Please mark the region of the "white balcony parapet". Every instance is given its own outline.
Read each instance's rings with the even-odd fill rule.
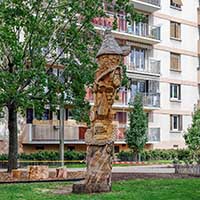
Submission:
[[[160,107],[160,93],[139,93],[142,95],[143,105],[143,106],[148,107]],[[134,97],[132,97],[131,99],[130,97],[130,102],[134,102]]]
[[[160,142],[160,128],[148,128],[147,133],[147,137],[148,139],[147,144],[155,143]],[[123,142],[124,144],[125,140],[125,134],[123,133],[124,134],[119,134],[116,138],[116,142]]]
[[[127,32],[127,33],[143,37],[146,37],[151,39],[160,40],[160,26],[151,26],[147,24],[143,23],[142,22],[140,26],[140,22],[138,26],[135,30],[133,29],[132,29],[131,25],[127,25],[127,29],[123,32]],[[118,27],[118,31],[122,32],[124,31],[119,28]]]
[[[137,9],[149,12],[154,12],[160,9],[161,9],[161,1],[159,0],[132,0],[133,6],[134,4],[135,9]]]
[[[127,23],[125,16],[123,15],[119,15],[117,19],[117,24],[118,22],[117,29],[112,31],[114,35],[114,36],[118,38],[131,40],[139,42],[143,42],[147,44],[152,44],[152,45],[160,42],[160,31],[161,27],[159,26],[152,26],[146,23],[140,22],[138,23],[134,22],[131,24],[130,25],[128,21]],[[108,16],[109,17],[101,18],[97,18],[93,19],[93,23],[95,26],[97,30],[104,30],[107,28],[111,28],[114,21],[114,19],[113,15],[109,13]]]
[[[139,67],[138,67],[135,65],[131,63],[126,63],[125,61],[125,65],[127,65],[127,70],[130,71],[144,73],[148,73],[148,74],[160,76],[160,61],[152,58],[150,58],[144,62],[147,63],[144,67],[145,68]]]
[[[59,126],[57,126],[49,124],[39,124],[37,125],[32,125],[32,141],[59,141]],[[77,126],[65,126],[64,137],[65,140],[70,141],[76,141],[80,139],[79,136],[79,127]]]
[[[138,0],[144,2],[158,6],[160,6],[160,0]]]

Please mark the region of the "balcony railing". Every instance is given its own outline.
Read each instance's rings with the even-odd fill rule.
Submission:
[[[158,40],[160,40],[160,27],[158,26],[150,26],[149,24],[141,22],[138,23],[134,22],[131,24],[129,24],[125,18],[126,17],[122,15],[118,17],[117,18],[117,31],[127,33],[134,35],[148,38]],[[114,21],[114,18],[112,14],[108,14],[108,17],[106,18],[94,18],[92,23],[98,27],[105,28],[111,28]]]
[[[151,58],[145,62],[143,62],[148,64],[144,65],[144,67],[140,66],[136,66],[135,64],[126,62],[126,59],[125,61],[125,65],[127,65],[128,70],[132,71],[141,72],[155,74],[157,75],[160,74],[160,62],[161,61],[157,60]]]
[[[160,128],[149,128],[148,131],[147,135],[148,139],[148,140],[147,144],[148,143],[160,142]],[[120,142],[125,142],[125,129],[123,130],[118,129],[118,132],[116,136],[116,141],[118,142],[122,141]]]
[[[39,124],[37,125],[32,125],[32,129],[31,142],[54,142],[59,141],[59,128],[56,126],[49,124]],[[70,126],[65,126],[64,136],[64,140],[66,141],[73,142],[81,141],[85,141],[85,137],[86,127]],[[148,143],[159,142],[160,140],[160,128],[149,128],[148,131]],[[125,142],[125,131],[127,128],[127,124],[120,124],[117,126],[116,141],[119,142]]]
[[[157,108],[160,107],[160,93],[140,93],[142,96],[143,101],[143,105],[146,107],[153,107]],[[128,106],[129,103],[134,101],[135,96],[130,97],[130,91],[124,90],[120,90],[118,94],[118,98],[115,101],[114,106]],[[91,102],[92,103],[94,101],[93,96],[91,93],[89,96],[88,94],[87,100]]]
[[[160,107],[160,93],[139,93],[142,95],[143,105],[146,107]],[[131,97],[130,102],[134,102],[134,97],[135,96]]]
[[[59,141],[59,127],[51,124],[40,124],[36,125],[32,125],[32,141]],[[65,126],[64,133],[64,140],[67,141],[80,141],[85,139],[85,130],[82,130],[80,129],[84,127],[72,126]]]
[[[160,6],[160,0],[138,0],[146,3],[152,4],[156,6]]]
[[[149,128],[148,135],[148,143],[155,142],[160,142],[160,128]]]

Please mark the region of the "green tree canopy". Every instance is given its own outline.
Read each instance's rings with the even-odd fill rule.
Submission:
[[[190,126],[187,130],[187,132],[184,136],[185,141],[188,146],[189,149],[193,151],[200,151],[200,109],[197,109],[194,113],[193,115],[191,127]]]
[[[147,141],[147,124],[148,126],[147,118],[146,114],[143,109],[142,97],[139,93],[135,95],[134,102],[131,102],[129,108],[130,108],[129,117],[129,126],[126,131],[126,142],[128,145],[131,150],[132,148],[133,153],[135,153],[135,157],[137,158],[138,153],[142,151]]]
[[[85,86],[92,83],[96,66],[94,60],[100,40],[100,38],[92,23],[92,19],[96,17],[107,17],[105,10],[105,4],[112,4],[112,0],[41,0],[4,0],[0,2],[0,101],[0,108],[7,108],[8,112],[9,146],[9,171],[17,167],[17,113],[30,107],[34,107],[40,110],[47,104],[53,108],[58,104],[60,95],[65,102],[72,103],[76,109],[80,107],[82,112],[75,112],[78,120],[86,120],[87,112],[83,112],[85,107],[88,111],[88,102],[84,101],[85,93]],[[111,5],[115,20],[118,12],[124,11],[127,20],[140,20],[140,15],[138,15],[130,5],[128,0],[117,0]],[[56,67],[64,67],[64,72],[61,78],[55,76],[51,69]],[[116,27],[116,19],[113,26]]]

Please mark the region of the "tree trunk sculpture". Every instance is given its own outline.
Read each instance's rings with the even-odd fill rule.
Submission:
[[[75,193],[79,193],[83,192],[87,193],[102,192],[106,192],[111,191],[112,158],[114,145],[116,128],[113,122],[113,112],[112,107],[117,90],[121,83],[121,69],[120,65],[122,61],[123,56],[128,54],[124,54],[125,50],[123,51],[112,36],[110,31],[107,30],[105,36],[103,43],[97,55],[98,68],[95,75],[95,81],[93,86],[94,104],[91,111],[90,116],[91,124],[91,128],[87,131],[85,140],[87,145],[87,171],[85,181],[83,184],[76,184],[73,186],[73,190]]]

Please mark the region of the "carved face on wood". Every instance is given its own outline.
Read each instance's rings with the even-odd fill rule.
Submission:
[[[99,65],[101,69],[101,67],[105,67],[107,68],[119,65],[121,61],[121,56],[119,55],[103,55],[99,57],[98,57],[97,62]]]
[[[114,72],[113,77],[113,84],[115,88],[119,87],[121,83],[121,70],[119,66]]]

